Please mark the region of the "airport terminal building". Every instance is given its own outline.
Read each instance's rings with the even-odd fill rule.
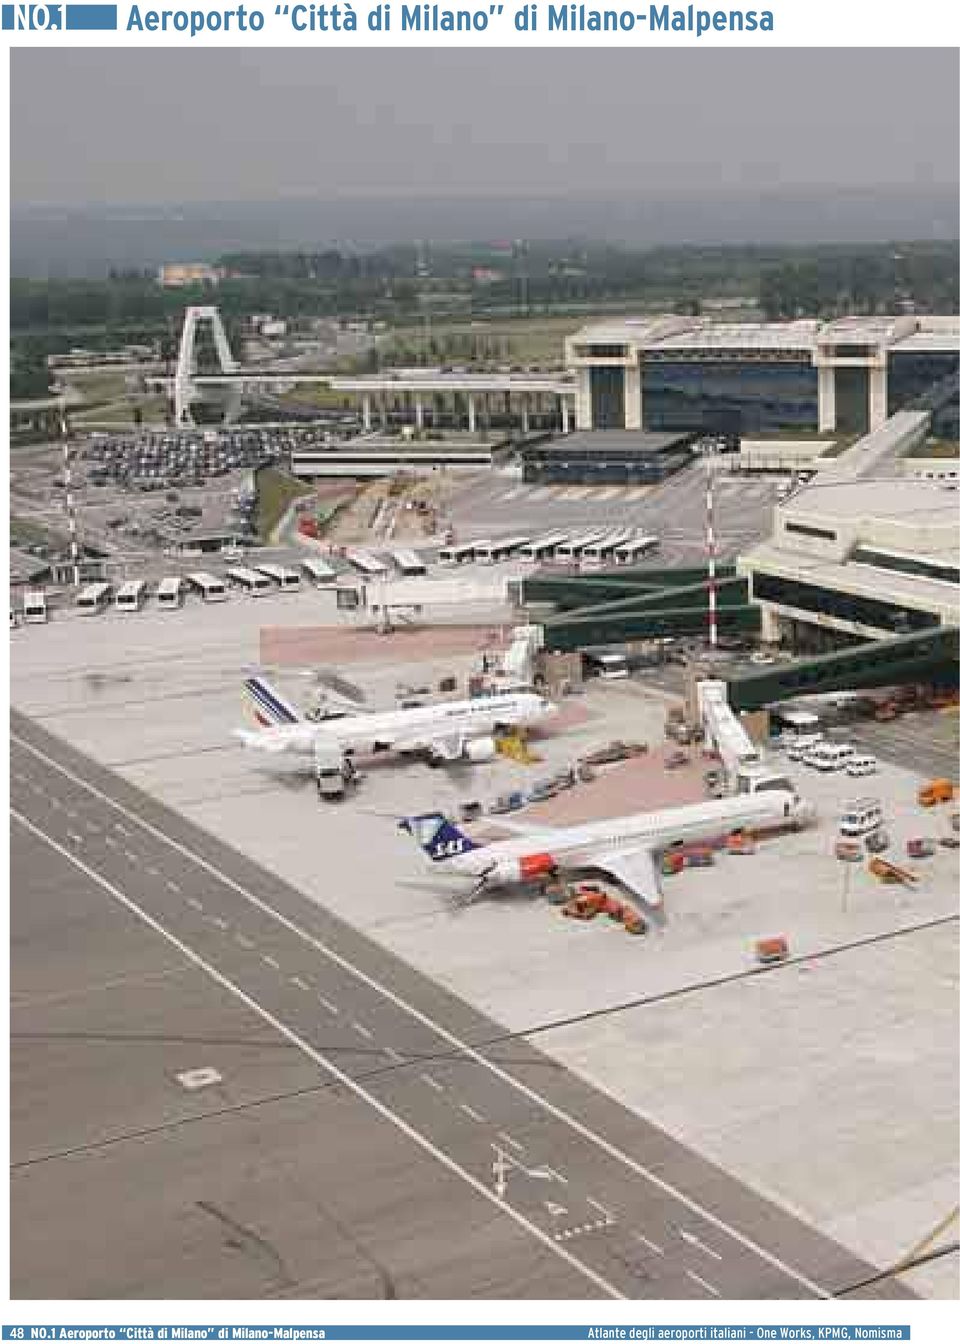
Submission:
[[[960,317],[951,315],[854,316],[827,322],[809,319],[781,322],[719,322],[676,314],[612,319],[582,327],[565,341],[565,370],[550,374],[505,370],[483,374],[463,369],[390,369],[376,375],[332,377],[331,386],[359,398],[364,430],[406,423],[422,430],[463,426],[470,432],[512,428],[522,433],[610,430],[722,434],[732,438],[788,432],[859,434],[871,432],[930,387],[960,370]],[[958,436],[956,405],[936,411],[932,432],[946,438]]]
[[[890,477],[866,479],[839,475],[811,483],[791,500],[776,509],[772,537],[742,555],[737,570],[749,579],[750,599],[761,607],[763,639],[812,651],[857,642],[960,625],[960,557],[957,544],[957,488],[935,482]]]
[[[618,319],[586,326],[566,340],[566,366],[575,378],[575,420],[579,429],[696,430],[733,435],[796,430],[861,434],[876,429],[891,415],[960,367],[960,318],[953,316],[845,317],[825,324],[813,319],[776,323],[715,323],[696,318],[666,315],[639,319]],[[934,433],[956,434],[956,410],[951,423],[934,424]]]

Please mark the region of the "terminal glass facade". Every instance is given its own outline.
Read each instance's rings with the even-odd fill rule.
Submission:
[[[624,368],[617,366],[602,366],[591,369],[590,376],[592,426],[596,429],[608,429],[623,428],[625,423],[624,388]]]
[[[784,362],[723,360],[714,362],[648,359],[642,365],[644,426],[651,430],[706,430],[726,433],[732,430],[745,434],[783,429],[818,429],[817,372],[809,362]]]
[[[888,355],[888,405],[890,415],[907,406],[935,384],[960,371],[960,352],[914,352],[906,351],[898,353],[894,350]],[[945,438],[956,438],[960,432],[960,413],[955,399],[951,404],[936,412],[933,417],[932,430],[935,435]]]

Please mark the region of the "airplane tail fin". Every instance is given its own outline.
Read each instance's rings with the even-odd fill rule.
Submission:
[[[408,832],[432,861],[439,862],[477,849],[481,847],[441,813],[430,813],[402,818],[398,823],[400,828]]]
[[[257,723],[263,727],[271,727],[295,724],[300,721],[300,714],[267,681],[259,677],[250,677],[244,681],[243,686]]]

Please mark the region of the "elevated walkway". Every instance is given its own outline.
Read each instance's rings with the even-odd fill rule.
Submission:
[[[789,665],[773,667],[731,679],[728,683],[729,703],[736,710],[752,710],[794,696],[824,693],[836,690],[855,690],[914,681],[933,680],[956,683],[960,661],[960,631],[953,626],[935,630],[867,642],[852,648],[800,660]]]

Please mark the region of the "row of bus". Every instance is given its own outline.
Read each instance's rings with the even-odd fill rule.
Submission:
[[[251,596],[263,596],[280,591],[298,591],[304,581],[316,587],[327,587],[337,583],[338,570],[321,558],[302,558],[296,567],[270,563],[233,566],[222,576],[203,571],[163,578],[155,588],[156,604],[161,609],[176,609],[182,606],[188,593],[193,593],[206,603],[226,600],[232,588]],[[153,590],[145,579],[133,579],[118,585],[107,582],[96,582],[86,585],[77,595],[76,608],[82,614],[94,614],[112,607],[119,611],[137,611],[142,608]],[[361,551],[348,551],[346,558],[356,573],[369,580],[384,578],[395,571],[406,578],[427,573],[426,564],[412,551],[390,551],[392,567],[372,554]],[[26,623],[42,623],[49,618],[46,597],[42,588],[25,592],[21,618]],[[11,610],[11,623],[21,615]]]
[[[345,557],[353,570],[363,578],[369,580],[383,580],[396,573],[403,577],[418,577],[427,574],[427,564],[415,552],[408,550],[396,550],[388,552],[385,559],[364,550],[350,549],[345,552]]]
[[[470,562],[489,564],[510,559],[533,563],[576,564],[591,566],[606,564],[630,565],[656,552],[660,544],[659,538],[641,533],[632,528],[603,529],[576,534],[553,532],[538,538],[512,537],[492,541],[488,539],[443,547],[438,554],[438,562],[443,565],[454,566]]]
[[[267,563],[255,566],[238,566],[228,569],[223,576],[203,571],[197,571],[181,576],[169,576],[162,579],[154,590],[159,609],[176,609],[182,606],[188,593],[193,593],[207,603],[227,600],[231,588],[252,596],[262,596],[281,591],[298,591],[304,578],[318,588],[336,582],[337,571],[320,559],[305,559],[299,562],[299,568]],[[145,579],[124,581],[119,587],[107,582],[91,583],[83,588],[76,599],[76,607],[83,614],[94,614],[112,606],[121,611],[136,611],[141,609],[150,595],[152,589]]]

